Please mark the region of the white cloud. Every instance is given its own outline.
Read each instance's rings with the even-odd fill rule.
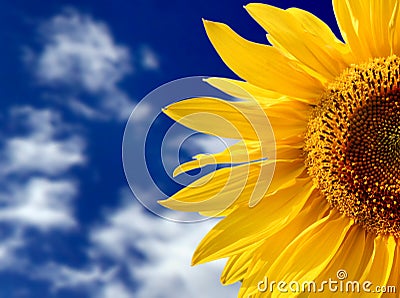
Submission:
[[[106,25],[100,22],[95,21],[87,15],[80,14],[71,10],[54,17],[42,27],[42,32],[46,39],[46,43],[43,51],[38,60],[38,76],[42,81],[52,83],[78,84],[89,91],[96,92],[112,89],[119,80],[130,71],[129,53],[127,48],[115,44],[109,31]]]
[[[78,269],[72,268],[68,266],[52,262],[46,265],[35,272],[35,278],[40,279],[52,280],[52,287],[54,291],[64,288],[86,287],[95,283],[103,282],[108,283],[111,281],[117,271],[116,267],[112,268],[108,271],[104,271],[103,269],[98,266],[93,266],[89,268]]]
[[[103,98],[102,109],[113,115],[118,119],[123,120],[127,120],[133,109],[134,105],[129,98],[128,95],[118,88],[109,90],[103,94]]]
[[[22,184],[15,184],[11,185],[10,189],[0,194],[1,202],[3,206],[0,210],[0,222],[6,222],[10,224],[34,227],[44,231],[56,228],[70,228],[76,224],[70,207],[72,198],[76,195],[76,188],[75,184],[67,180],[52,180],[45,178],[30,178],[27,183]]]
[[[96,120],[106,120],[109,118],[100,111],[81,101],[75,98],[69,98],[68,100],[69,108],[78,115],[82,116],[89,119]]]
[[[56,228],[72,228],[76,223],[73,216],[72,201],[77,193],[77,185],[74,181],[61,176],[73,167],[85,163],[84,153],[85,145],[83,139],[67,124],[63,122],[59,113],[50,109],[37,109],[28,106],[11,109],[9,123],[19,126],[22,132],[16,135],[12,135],[4,140],[4,146],[0,152],[1,162],[0,176],[3,182],[2,188],[0,192],[0,199],[2,206],[0,210],[0,221],[19,225],[34,227],[43,231]]]
[[[38,110],[28,107],[13,109],[12,116],[15,122],[19,122],[30,129],[27,135],[13,136],[6,140],[4,149],[2,155],[0,174],[23,173],[36,172],[49,175],[59,175],[63,173],[73,166],[83,164],[85,160],[83,155],[83,151],[85,146],[83,139],[77,135],[73,135],[63,138],[59,136],[65,130],[65,126],[62,122],[58,113],[51,110]]]
[[[98,292],[96,297],[105,298],[117,298],[115,297],[122,298],[131,298],[133,297],[132,292],[133,291],[128,288],[122,283],[117,281],[118,282],[115,282],[104,285],[99,292]]]
[[[144,46],[141,48],[140,59],[142,67],[146,70],[158,70],[160,67],[160,63],[158,55],[148,46]]]
[[[90,244],[87,251],[88,262],[80,268],[72,268],[65,265],[52,263],[38,270],[41,274],[34,274],[37,278],[47,280],[51,282],[55,290],[66,289],[77,289],[89,293],[90,297],[110,298],[115,297],[157,298],[168,297],[182,298],[189,297],[197,298],[210,297],[233,297],[237,295],[238,285],[225,287],[220,284],[219,279],[223,266],[223,260],[194,267],[190,266],[191,256],[197,244],[210,228],[215,224],[215,220],[193,224],[185,224],[167,221],[149,213],[126,191],[123,195],[123,202],[119,207],[104,214],[104,219],[90,233]]]
[[[85,160],[84,150],[86,145],[83,140],[72,126],[64,122],[59,113],[51,109],[37,109],[27,106],[11,109],[9,114],[3,120],[8,124],[4,126],[0,150],[0,221],[2,229],[0,240],[0,257],[4,260],[8,259],[0,265],[1,270],[6,268],[18,271],[29,263],[28,259],[21,258],[20,254],[27,246],[27,231],[32,229],[42,232],[49,232],[55,230],[66,230],[76,227],[77,223],[74,216],[73,201],[77,194],[78,186],[75,181],[65,176],[71,168],[83,164]]]
[[[2,231],[0,239],[0,258],[2,261],[0,264],[0,270],[8,268],[18,269],[22,268],[25,264],[25,260],[17,256],[16,255],[16,251],[21,248],[25,245],[25,240],[23,236],[23,232],[21,228],[15,227],[11,233],[4,233],[4,227],[2,227]]]
[[[125,121],[132,109],[133,104],[129,97],[118,85],[132,70],[130,54],[128,48],[116,43],[106,24],[95,20],[89,16],[70,9],[54,17],[42,25],[40,30],[44,43],[42,52],[37,55],[29,51],[26,61],[32,66],[39,81],[44,85],[62,87],[67,88],[63,91],[77,94],[81,105],[77,103],[76,98],[71,103],[67,102],[71,109],[81,115],[90,119],[103,120],[112,118]]]
[[[92,235],[93,246],[95,256],[106,255],[125,264],[130,272],[132,277],[139,285],[133,296],[138,298],[157,297],[225,297],[236,296],[237,286],[225,287],[219,284],[219,276],[222,271],[223,262],[219,261],[195,267],[190,266],[191,256],[197,244],[210,228],[214,225],[216,221],[210,221],[193,224],[185,224],[167,221],[146,212],[142,206],[131,199],[125,202],[119,209],[109,214],[105,223],[93,230]],[[130,256],[132,251],[136,251],[144,256],[145,261],[140,261]]]

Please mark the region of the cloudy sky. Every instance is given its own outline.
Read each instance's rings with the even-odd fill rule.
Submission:
[[[125,125],[134,107],[151,91],[164,84],[180,78],[195,76],[218,76],[235,78],[218,57],[209,43],[203,29],[201,18],[226,22],[241,34],[254,41],[265,42],[265,34],[247,14],[242,6],[249,2],[232,0],[172,1],[153,0],[75,1],[4,0],[0,12],[0,36],[2,43],[0,59],[1,88],[0,139],[0,297],[73,297],[126,298],[235,297],[238,286],[223,287],[219,283],[222,261],[190,268],[191,255],[197,244],[216,221],[210,220],[193,224],[185,224],[166,220],[150,212],[135,199],[124,175],[121,152]],[[220,140],[197,135],[178,150],[176,144],[182,143],[182,137],[192,134],[179,127],[163,139],[164,130],[156,130],[149,142],[153,158],[148,161],[151,175],[166,196],[182,187],[168,176],[177,164],[198,153],[222,150],[225,144]],[[310,4],[294,1],[267,1],[284,8],[296,6],[310,10],[330,24],[334,24],[334,17],[329,0]],[[161,198],[154,185],[144,179],[137,182],[140,194],[154,201]],[[160,103],[149,101],[136,120],[144,122],[160,112]],[[170,127],[173,123],[163,115],[157,117],[158,127]],[[138,129],[132,138],[140,140],[143,129]],[[139,174],[142,168],[130,165]],[[164,164],[158,161],[162,154]],[[182,215],[172,214],[174,218]]]

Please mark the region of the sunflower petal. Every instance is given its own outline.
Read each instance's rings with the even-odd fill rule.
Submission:
[[[209,39],[222,59],[227,65],[231,69],[240,77],[245,80],[254,85],[262,88],[298,98],[309,99],[314,102],[320,95],[323,91],[323,86],[319,80],[313,77],[304,71],[298,66],[297,62],[282,55],[276,48],[251,42],[242,38],[226,25],[219,23],[205,21],[204,23]]]
[[[276,148],[271,148],[271,150],[263,153],[262,151],[260,142],[252,141],[242,141],[230,146],[220,153],[212,154],[198,154],[192,158],[196,159],[179,165],[174,171],[173,174],[174,177],[185,172],[204,167],[208,165],[235,164],[246,163],[263,159],[282,160],[296,159],[300,158],[302,151],[302,144],[297,144],[289,145],[276,143]]]
[[[226,138],[262,141],[266,144],[273,142],[274,136],[271,129],[267,129],[270,125],[267,116],[260,106],[253,102],[246,101],[242,102],[234,102],[212,98],[195,98],[184,100],[173,104],[164,109],[164,113],[179,123],[197,131]]]
[[[333,0],[334,9],[338,23],[344,39],[349,45],[357,62],[366,61],[371,58],[384,57],[394,54],[399,54],[400,50],[397,37],[400,27],[397,23],[397,17],[399,5],[398,0],[389,0],[385,1],[377,0],[356,0],[352,1],[346,0]]]
[[[346,236],[350,227],[354,224],[352,220],[347,217],[341,215],[333,209],[328,216],[316,222],[301,233],[280,255],[275,261],[266,273],[266,275],[273,280],[286,280],[288,281],[295,280],[301,284],[306,281],[314,280],[324,269],[332,259],[336,253]],[[272,293],[273,298],[276,294]]]
[[[269,34],[271,43],[276,47],[296,58],[306,66],[322,76],[327,80],[331,80],[337,76],[350,63],[345,59],[349,54],[349,50],[348,46],[339,41],[334,35],[328,26],[312,14],[303,10],[295,8],[291,8],[286,10],[280,9],[270,5],[253,3],[245,7],[250,14]]]
[[[205,82],[229,95],[242,99],[247,99],[261,101],[267,104],[271,104],[279,102],[283,96],[282,94],[261,88],[253,85],[247,82],[243,81],[236,80],[224,78],[211,77],[204,80]]]
[[[397,239],[395,254],[393,261],[393,264],[391,273],[387,283],[388,286],[398,286],[400,282],[400,273],[399,275],[400,269],[400,246]]]
[[[221,275],[221,283],[225,285],[232,284],[239,281],[243,279],[247,271],[248,267],[252,260],[254,254],[254,250],[259,246],[261,242],[260,243],[256,243],[248,247],[243,253],[230,257],[227,262]]]
[[[300,102],[288,100],[264,107],[253,101],[248,101],[234,102],[212,98],[192,98],[175,103],[164,109],[164,113],[174,120],[194,130],[208,134],[228,138],[255,141],[260,141],[262,150],[269,151],[273,148],[275,140],[292,138],[304,134],[310,110],[309,106]],[[287,120],[282,121],[283,115]],[[272,130],[267,128],[272,126]]]
[[[255,163],[241,165],[227,168],[223,168],[202,177],[184,188],[166,200],[158,202],[165,207],[176,210],[192,212],[217,211],[213,216],[233,205],[242,204],[247,205],[247,202],[252,198],[257,187],[262,187],[265,194],[267,191],[267,185],[258,184],[261,174],[268,171],[271,177],[274,165],[270,163],[255,162]]]
[[[374,251],[373,256],[369,265],[361,278],[361,281],[368,281],[375,285],[386,286],[389,278],[392,268],[394,257],[395,256],[396,242],[393,236],[377,236],[374,241]],[[376,297],[381,297],[382,293]]]
[[[266,238],[277,230],[281,229],[295,218],[311,195],[313,188],[310,178],[299,180],[297,184],[293,186],[279,191],[262,201],[254,208],[250,208],[246,206],[239,207],[216,225],[207,235],[199,245],[193,257],[193,263],[197,264],[237,254],[245,250],[247,246]]]
[[[256,141],[240,141],[230,146],[223,151],[219,153],[213,154],[201,154],[194,156],[195,160],[182,164],[176,168],[173,174],[175,176],[180,174],[194,169],[203,167],[207,165],[214,164],[233,164],[244,163],[263,159],[276,155],[267,152],[263,155],[260,142]],[[270,148],[273,150],[275,148]]]
[[[365,269],[371,257],[373,249],[373,239],[370,234],[363,228],[358,225],[353,225],[350,229],[345,239],[335,255],[327,266],[315,281],[320,285],[324,282],[328,281],[329,279],[338,280],[338,276],[342,276],[347,275],[348,280],[359,281],[362,273]],[[324,292],[324,297],[337,297],[338,293],[336,292],[329,292],[328,290]],[[346,295],[351,296],[351,293],[346,293]],[[318,298],[318,293],[314,295]]]
[[[264,240],[263,244],[255,251],[252,262],[249,266],[241,288],[239,293],[239,297],[256,297],[259,295],[264,298],[266,294],[259,291],[257,287],[259,282],[263,280],[267,272],[272,264],[293,240],[306,229],[320,219],[324,217],[329,208],[329,206],[323,198],[317,197],[312,200],[310,204],[301,211],[286,227]]]
[[[270,196],[279,190],[290,187],[296,183],[296,178],[305,170],[303,160],[294,159],[296,160],[279,160],[275,162],[263,161],[223,168],[202,177],[195,181],[166,200],[158,201],[164,207],[176,210],[191,212],[200,212],[209,216],[220,216],[222,211],[233,207],[237,205],[252,206],[256,205],[262,198]]]

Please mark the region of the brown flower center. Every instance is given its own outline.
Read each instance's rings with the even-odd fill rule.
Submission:
[[[345,71],[333,82],[316,107],[310,120],[306,137],[305,151],[307,155],[306,162],[309,174],[314,178],[314,182],[331,205],[342,213],[351,217],[368,230],[380,234],[392,234],[400,238],[400,79],[399,75],[400,65],[400,60],[396,55],[385,58],[374,59],[367,63],[351,66]]]

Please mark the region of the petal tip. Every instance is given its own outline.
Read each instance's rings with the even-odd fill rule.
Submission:
[[[243,8],[247,10],[248,10],[255,6],[256,5],[258,4],[256,3],[249,3],[243,6]]]
[[[191,262],[191,266],[197,266],[199,263],[199,261],[196,257],[196,255],[193,255]]]
[[[162,206],[165,207],[166,207],[167,204],[166,203],[167,200],[157,200],[157,203]]]
[[[172,175],[173,177],[174,178],[183,173],[184,173],[184,171],[181,166],[179,166],[175,168]]]
[[[229,27],[229,26],[223,23],[219,22],[212,21],[203,19],[203,24],[207,32],[210,30],[215,29],[222,27]]]
[[[203,21],[204,26],[207,26],[215,22],[202,18],[202,23]]]

